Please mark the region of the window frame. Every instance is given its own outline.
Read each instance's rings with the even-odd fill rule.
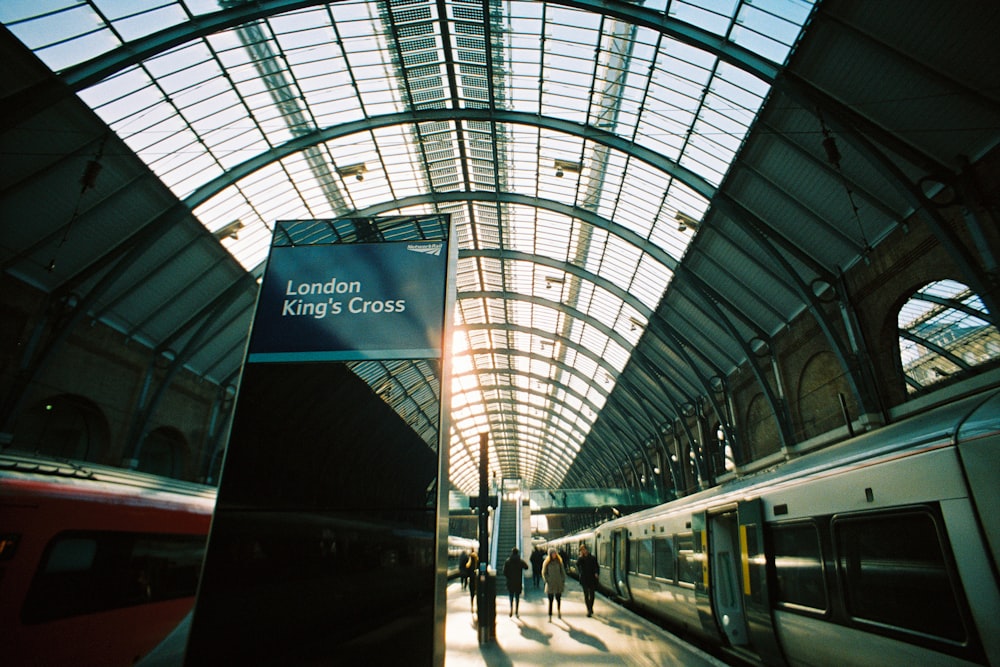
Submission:
[[[835,514],[829,518],[829,534],[831,542],[831,560],[836,573],[837,593],[848,625],[885,635],[911,643],[928,646],[941,650],[942,646],[963,647],[978,643],[979,639],[971,613],[942,516],[937,508],[925,504],[881,510]],[[955,611],[964,631],[964,636],[959,640],[931,633],[901,624],[866,618],[852,612],[848,588],[850,579],[842,566],[841,544],[838,538],[838,526],[866,521],[884,520],[919,515],[929,518],[940,555],[946,579],[954,601]]]
[[[668,535],[653,536],[653,578],[659,581],[667,582],[673,584],[677,584],[677,580],[678,560],[676,550],[674,534]],[[658,544],[666,543],[666,552],[670,554],[670,577],[661,576],[659,571],[661,566],[660,559],[660,554],[664,552],[656,548]]]
[[[824,547],[823,533],[824,529],[816,519],[793,520],[767,525],[768,577],[771,584],[773,606],[777,608],[795,611],[818,617],[830,617],[835,603],[834,594],[829,584],[828,551]],[[796,528],[811,528],[815,538],[815,544],[818,549],[820,575],[825,607],[815,607],[797,602],[787,601],[779,599],[778,569],[775,537],[775,533]]]

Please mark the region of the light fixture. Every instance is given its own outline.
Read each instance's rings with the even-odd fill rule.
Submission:
[[[749,340],[748,343],[749,348],[756,356],[761,357],[767,356],[770,352],[770,346],[768,342],[762,338],[756,336]]]
[[[554,284],[558,284],[560,285],[564,283],[564,278],[560,277],[552,276],[545,276],[546,289],[551,289]]]
[[[214,237],[220,241],[227,238],[232,239],[238,239],[238,232],[245,226],[240,219],[236,219],[212,233]]]
[[[554,164],[556,177],[562,178],[566,172],[571,172],[579,174],[582,169],[582,164],[578,162],[574,162],[556,159]]]
[[[362,162],[354,164],[341,166],[336,168],[337,173],[344,179],[354,175],[357,181],[364,181],[364,174],[367,170],[365,163]]]
[[[700,228],[700,222],[688,214],[678,211],[675,216],[675,219],[678,223],[678,232],[684,233],[689,228],[690,228],[696,231]]]

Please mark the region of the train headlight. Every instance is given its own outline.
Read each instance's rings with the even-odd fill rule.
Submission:
[[[0,535],[0,561],[4,561],[9,560],[13,557],[20,539],[20,535],[9,533]]]

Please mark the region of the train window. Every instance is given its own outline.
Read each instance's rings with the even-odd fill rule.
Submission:
[[[97,551],[97,542],[93,538],[66,538],[54,543],[46,563],[46,571],[51,573],[60,572],[82,571],[91,568]]]
[[[653,539],[644,539],[637,542],[636,546],[638,552],[637,565],[638,573],[651,576],[653,575]]]
[[[628,544],[629,553],[627,561],[627,571],[630,573],[637,573],[639,540],[630,540]]]
[[[823,571],[823,564],[819,536],[816,527],[811,524],[783,525],[774,526],[771,533],[774,550],[774,567],[777,586],[776,600],[781,603],[819,610],[827,610],[828,603]]]
[[[22,621],[27,625],[140,604],[194,596],[205,546],[205,538],[192,535],[167,535],[107,532],[91,533],[66,532],[56,536],[49,544],[33,580],[22,610]]]
[[[842,518],[835,519],[833,525],[838,566],[844,585],[845,600],[848,612],[854,618],[904,629],[959,642],[966,640],[957,594],[953,588],[945,554],[934,519],[928,512]]]
[[[694,552],[694,539],[692,533],[677,536],[678,560],[678,578],[680,582],[694,584],[701,579],[702,574],[701,567],[701,562],[698,557]]]
[[[611,563],[611,545],[609,541],[604,541],[599,544],[598,551],[598,556],[600,566],[610,567]]]
[[[669,538],[655,538],[653,542],[655,572],[655,576],[660,579],[671,581],[675,580],[675,566],[676,562],[674,557],[672,540]]]

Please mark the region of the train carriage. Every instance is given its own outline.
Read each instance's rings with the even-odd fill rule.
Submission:
[[[6,665],[132,665],[158,645],[192,609],[216,493],[214,488],[80,462],[61,461],[6,452],[0,455],[0,655]]]
[[[752,663],[781,665],[966,664],[1000,664],[1000,635],[996,631],[1000,605],[997,577],[998,503],[996,475],[1000,458],[1000,393],[992,392],[956,402],[728,484],[603,524],[594,531],[602,591]]]

